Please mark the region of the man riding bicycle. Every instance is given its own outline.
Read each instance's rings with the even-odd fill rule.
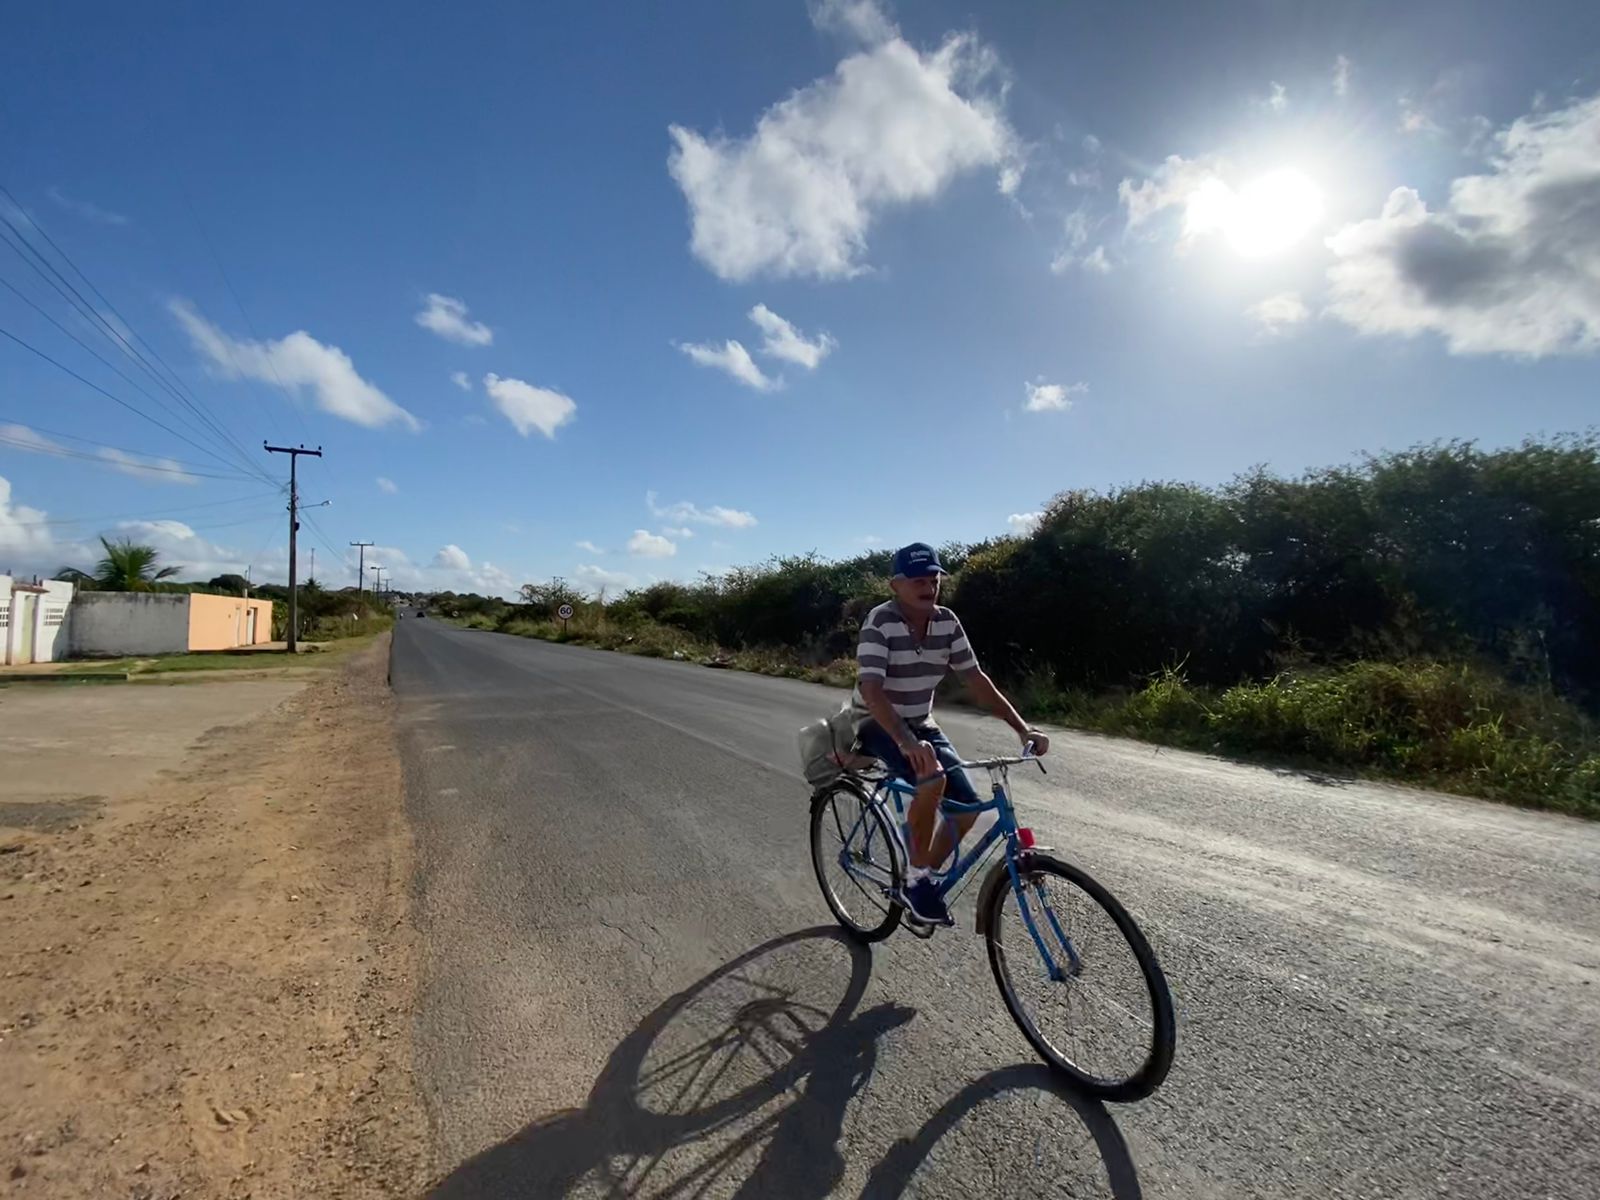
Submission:
[[[881,759],[892,773],[920,786],[907,814],[909,869],[901,899],[912,916],[927,924],[950,924],[950,917],[931,872],[949,856],[956,843],[946,824],[938,820],[938,805],[947,791],[956,802],[977,803],[980,798],[963,770],[936,775],[963,760],[931,717],[935,689],[951,669],[958,673],[972,698],[1014,729],[1024,744],[1032,741],[1036,755],[1047,753],[1049,737],[1027,725],[979,665],[957,616],[937,603],[944,569],[933,547],[915,542],[895,552],[890,586],[895,598],[874,608],[863,622],[858,648],[858,680],[852,705],[866,717],[857,729],[861,752]],[[976,818],[970,814],[955,819],[962,837]]]

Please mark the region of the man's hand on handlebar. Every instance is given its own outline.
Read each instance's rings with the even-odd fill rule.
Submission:
[[[1035,729],[1030,728],[1021,736],[1025,753],[1030,751],[1035,756],[1041,757],[1047,754],[1051,742],[1047,735]]]
[[[916,775],[918,781],[926,779],[938,773],[942,768],[934,748],[927,741],[918,741],[901,749]]]

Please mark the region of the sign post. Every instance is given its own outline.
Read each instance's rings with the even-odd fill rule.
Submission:
[[[574,611],[572,606],[568,603],[564,603],[557,609],[557,615],[562,622],[563,628],[563,633],[565,636],[567,629],[567,623],[573,615]]]

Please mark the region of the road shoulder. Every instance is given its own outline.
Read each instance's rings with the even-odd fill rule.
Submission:
[[[252,723],[203,740],[178,768],[149,784],[124,820],[0,834],[0,916],[7,930],[0,965],[0,1178],[34,1196],[364,1196],[412,1194],[427,1175],[427,1131],[412,1079],[410,1021],[414,950],[407,907],[412,853],[403,805],[384,638]]]

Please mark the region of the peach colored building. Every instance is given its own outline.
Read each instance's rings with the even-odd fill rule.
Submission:
[[[270,600],[199,594],[191,594],[189,600],[187,649],[191,651],[220,650],[263,643],[271,640],[272,604]]]

